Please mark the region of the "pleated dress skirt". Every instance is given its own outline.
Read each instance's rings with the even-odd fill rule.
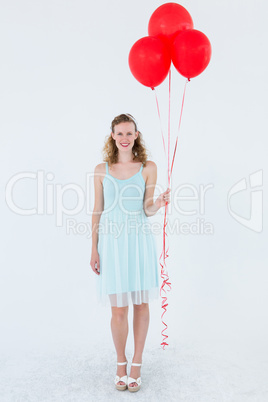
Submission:
[[[133,304],[149,303],[150,300],[159,298],[159,274],[156,243],[149,220],[144,211],[143,206],[145,183],[142,174],[143,165],[135,175],[128,179],[123,180],[115,178],[109,174],[108,164],[106,161],[106,174],[103,181],[104,201],[104,208],[99,222],[98,233],[98,250],[100,261],[100,274],[97,278],[97,289],[98,301],[105,306],[108,300],[113,307],[124,307]]]

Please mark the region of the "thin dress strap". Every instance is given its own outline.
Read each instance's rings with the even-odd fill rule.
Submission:
[[[143,162],[139,171],[140,173],[142,171],[143,167]]]

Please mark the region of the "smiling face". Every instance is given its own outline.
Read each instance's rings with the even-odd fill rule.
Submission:
[[[131,150],[134,144],[135,139],[138,137],[138,132],[139,131],[135,132],[135,124],[132,122],[123,122],[114,126],[114,133],[112,132],[111,134],[116,143],[117,148],[118,147],[119,151],[124,152],[128,150]]]

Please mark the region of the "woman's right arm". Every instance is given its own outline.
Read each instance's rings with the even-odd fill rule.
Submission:
[[[99,262],[98,245],[98,230],[100,218],[104,208],[104,204],[103,187],[101,179],[102,175],[101,168],[100,164],[95,167],[94,174],[94,183],[95,199],[93,212],[92,217],[92,251],[91,260],[90,264],[93,270],[97,274],[99,274],[100,266]],[[97,267],[94,266],[97,262]]]

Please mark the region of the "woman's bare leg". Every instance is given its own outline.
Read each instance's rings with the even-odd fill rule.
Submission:
[[[134,355],[132,359],[133,363],[142,363],[142,355],[148,330],[149,324],[149,303],[143,303],[140,305],[133,304],[133,321],[134,343]],[[130,375],[131,377],[136,378],[140,377],[140,371],[141,367],[137,366],[131,366],[131,370]],[[135,382],[130,384],[130,386],[135,386],[139,385]]]
[[[117,362],[125,362],[126,360],[125,350],[128,333],[128,306],[124,307],[111,307],[112,310],[111,327],[113,339],[117,355]],[[127,365],[117,365],[117,375],[121,377],[127,374]],[[118,384],[124,384],[121,380]]]

